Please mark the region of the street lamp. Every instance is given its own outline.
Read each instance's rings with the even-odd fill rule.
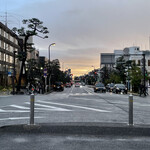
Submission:
[[[49,56],[49,91],[50,89],[50,83],[51,79],[50,70],[50,48],[51,46],[55,46],[57,44],[53,43],[51,44],[50,44],[48,48]]]
[[[14,58],[13,63],[13,81],[12,79],[13,83],[12,81],[13,91],[13,96],[15,93],[15,79],[16,73],[15,66],[15,62],[16,56],[14,55],[18,52],[16,51],[14,51],[13,54],[13,60]]]

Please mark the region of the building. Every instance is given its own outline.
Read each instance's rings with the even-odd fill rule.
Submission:
[[[0,85],[3,86],[11,85],[12,83],[12,78],[11,78],[13,73],[14,53],[14,52],[18,53],[18,51],[20,48],[18,44],[18,38],[16,34],[12,32],[9,28],[0,22]],[[19,67],[19,61],[16,57],[16,77],[18,77],[20,65]]]
[[[126,61],[130,60],[134,61],[136,65],[138,65],[141,69],[143,65],[142,59],[143,61],[143,53],[145,56],[145,67],[148,72],[150,72],[150,51],[148,50],[140,50],[140,47],[136,46],[132,46],[134,47],[127,47],[122,50],[114,50],[114,53],[101,53],[100,56],[101,63],[100,64],[101,68],[105,66],[110,68],[115,67],[116,63],[117,63],[117,59],[122,56],[124,56],[124,58]],[[150,86],[150,83],[149,84]]]
[[[44,56],[39,56],[39,63],[42,68],[46,68],[49,61],[49,59]]]
[[[101,63],[100,64],[100,68],[104,67],[105,66],[110,67],[110,68],[114,66],[115,64],[115,54],[113,53],[101,53],[100,57]]]

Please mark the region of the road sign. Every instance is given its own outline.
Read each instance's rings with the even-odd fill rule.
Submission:
[[[46,78],[47,74],[47,68],[44,68],[44,75]]]
[[[8,76],[11,76],[13,74],[10,72],[8,72]]]

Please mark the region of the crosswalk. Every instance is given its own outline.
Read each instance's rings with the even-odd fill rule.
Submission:
[[[110,111],[94,108],[75,104],[67,104],[58,102],[58,103],[50,101],[42,100],[37,100],[35,104],[34,103],[35,107],[35,112],[40,112],[53,111],[68,112],[73,111],[77,111],[81,110],[79,111],[87,110],[99,112],[110,112]],[[12,104],[14,105],[9,105],[3,108],[0,108],[0,114],[3,113],[29,113],[30,111],[30,102],[25,102],[21,105],[20,105]]]
[[[90,93],[71,93],[68,95],[73,96],[86,96],[93,95],[95,94],[88,92]]]
[[[0,109],[0,113],[12,113],[10,112],[15,113],[24,113],[28,112],[26,113],[30,112],[30,102],[26,102],[22,105],[8,105],[7,107],[3,108]],[[42,100],[41,102],[39,101],[38,100],[35,104],[35,112],[46,111],[72,111],[69,109],[58,107],[48,105],[44,105],[42,102]]]

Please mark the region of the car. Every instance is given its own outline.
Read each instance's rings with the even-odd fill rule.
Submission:
[[[103,83],[96,83],[94,87],[94,92],[97,92],[98,91],[103,93],[104,92],[105,94],[106,90],[106,89]]]
[[[76,82],[78,83],[75,83],[75,87],[80,87],[80,83]]]
[[[111,83],[106,85],[106,89],[108,92],[112,92],[114,85],[114,83]]]
[[[80,84],[83,86],[85,86],[85,83],[83,82]]]
[[[56,91],[63,91],[64,90],[64,86],[62,82],[55,82],[53,86],[53,89]]]
[[[113,93],[117,93],[115,94],[122,93],[127,94],[127,87],[123,84],[115,84],[113,89]]]
[[[66,88],[71,87],[71,83],[67,82],[65,86]]]

